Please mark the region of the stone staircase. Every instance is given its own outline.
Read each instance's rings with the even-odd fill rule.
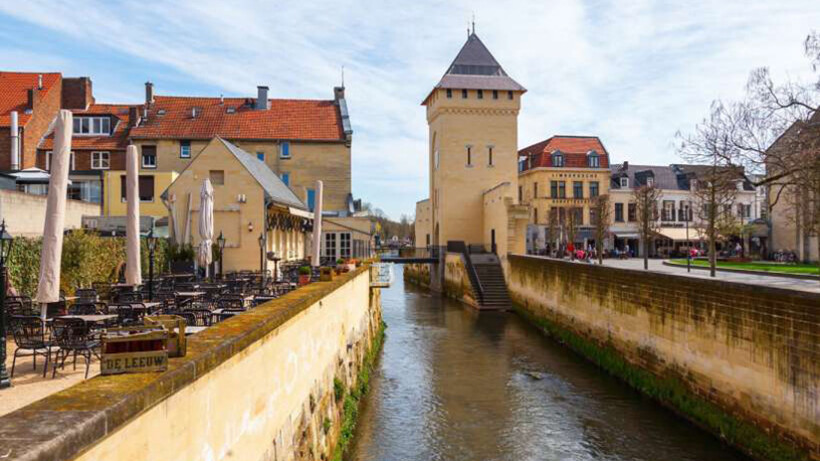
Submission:
[[[479,308],[484,309],[497,309],[502,310],[511,308],[511,301],[507,289],[502,267],[497,255],[490,253],[481,253],[477,254],[470,254],[469,257],[475,270],[475,274],[482,288],[482,295],[479,300]],[[477,291],[475,286],[473,292]]]

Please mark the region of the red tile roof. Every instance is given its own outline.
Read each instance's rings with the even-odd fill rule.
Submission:
[[[519,155],[531,156],[531,165],[524,169],[540,167],[552,167],[551,154],[557,150],[564,154],[564,168],[588,168],[587,154],[594,150],[600,157],[600,168],[609,168],[608,153],[599,138],[594,136],[554,136],[550,138],[520,150]]]
[[[39,74],[43,76],[43,96],[48,93],[51,89],[60,84],[62,77],[60,73],[42,73],[8,72],[2,71],[0,74],[0,127],[6,127],[10,126],[10,112],[14,111],[18,111],[18,123],[21,127],[25,125],[31,117],[31,114],[26,114],[28,99],[28,90],[36,88]]]
[[[72,110],[73,116],[109,115],[113,116],[112,124],[114,131],[111,136],[100,136],[96,135],[92,136],[76,135],[72,136],[72,150],[104,150],[108,151],[117,150],[125,150],[128,144],[128,127],[130,118],[129,113],[130,108],[136,106],[121,104],[93,104],[88,109],[82,110]],[[38,148],[44,150],[49,150],[53,148],[53,133],[49,133],[41,142]]]
[[[208,139],[217,136],[227,139],[278,139],[293,140],[338,141],[345,139],[339,107],[331,100],[308,100],[270,99],[268,110],[253,110],[253,98],[225,98],[223,103],[217,98],[155,96],[155,101],[150,107],[147,120],[131,130],[131,137],[151,139],[162,138],[189,139]],[[198,116],[192,117],[192,108],[197,108]],[[235,109],[235,113],[228,113],[229,108]],[[163,109],[164,115],[158,114]]]

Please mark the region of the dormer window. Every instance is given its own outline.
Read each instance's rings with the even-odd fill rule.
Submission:
[[[160,116],[164,116],[166,114],[166,110],[164,109],[160,109],[157,111],[157,115]]]
[[[654,178],[650,176],[646,178],[646,186],[649,187],[654,187]]]
[[[77,135],[110,135],[111,131],[111,118],[107,116],[103,116],[101,117],[75,117],[73,120],[73,133]]]
[[[587,155],[588,161],[588,166],[591,168],[599,168],[600,166],[600,158],[596,151],[592,150],[590,151],[589,151]]]
[[[232,114],[236,113],[236,108],[234,107],[230,107],[226,108],[226,113],[228,114]]]
[[[559,151],[555,151],[552,155],[552,166],[555,167],[563,167],[564,165],[564,158],[563,154]]]
[[[620,187],[623,188],[628,188],[629,186],[629,178],[627,177],[621,177],[620,180]]]

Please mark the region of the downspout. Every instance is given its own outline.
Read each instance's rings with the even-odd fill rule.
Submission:
[[[14,171],[20,170],[20,157],[19,132],[18,115],[17,111],[12,111],[10,114],[10,128],[11,142],[10,169]]]

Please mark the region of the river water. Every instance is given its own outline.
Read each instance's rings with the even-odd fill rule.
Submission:
[[[393,287],[382,291],[383,318],[388,325],[386,339],[362,409],[348,460],[362,461],[453,460],[563,460],[729,461],[746,459],[711,436],[693,426],[546,337],[514,313],[480,312],[402,282],[402,267],[397,264]]]

